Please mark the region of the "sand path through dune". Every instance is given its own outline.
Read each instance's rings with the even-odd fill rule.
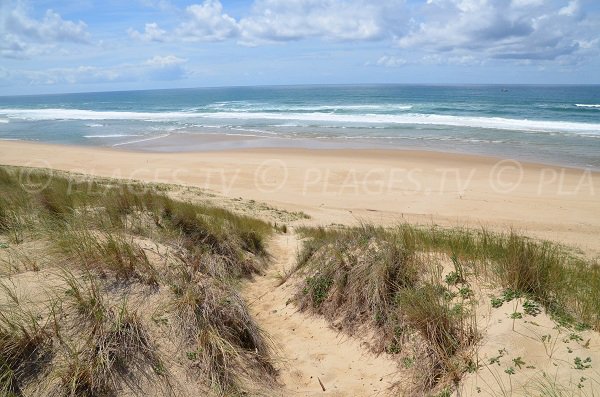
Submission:
[[[388,394],[389,388],[396,380],[398,372],[396,363],[384,355],[375,356],[359,339],[349,337],[332,329],[323,318],[302,313],[292,304],[286,304],[289,298],[293,296],[294,288],[289,282],[279,286],[280,280],[277,276],[293,266],[299,242],[295,234],[276,235],[271,241],[269,248],[273,258],[272,264],[263,276],[258,276],[244,286],[243,293],[253,314],[262,328],[267,331],[275,343],[279,357],[278,367],[280,374],[279,379],[284,385],[285,395],[311,396],[384,396]],[[322,390],[319,378],[326,390]]]

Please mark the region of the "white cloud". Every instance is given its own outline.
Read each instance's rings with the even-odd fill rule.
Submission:
[[[579,2],[576,0],[574,0],[569,2],[567,6],[564,7],[559,10],[559,15],[570,16],[572,16],[576,15],[579,11]]]
[[[188,19],[179,26],[175,31],[175,35],[187,41],[222,41],[238,35],[239,31],[239,26],[235,19],[223,12],[223,7],[219,0],[206,0],[201,4],[194,4],[187,7],[186,12]]]
[[[240,44],[254,46],[264,44],[316,38],[331,41],[380,41],[417,54],[410,59],[427,59],[425,55],[437,54],[436,61],[456,64],[479,63],[488,59],[575,61],[597,50],[598,16],[586,16],[578,0],[428,0],[419,4],[406,5],[404,0],[381,0],[376,2],[367,0],[255,0],[247,14],[237,19],[228,14],[219,0],[205,0],[201,3],[189,5],[182,13],[183,17],[173,29],[166,30],[153,23],[146,24],[143,32],[129,29],[130,37],[147,41],[178,41],[209,42],[233,40]],[[400,66],[402,60],[384,56],[377,64],[389,66]],[[13,40],[12,45],[18,49],[21,43]]]
[[[391,67],[398,67],[406,65],[408,62],[406,59],[395,56],[383,55],[385,56],[381,56],[376,62],[376,65],[380,66]]]
[[[413,22],[409,33],[397,39],[396,43],[399,47],[409,49],[419,49],[433,53],[452,53],[457,56],[466,55],[477,55],[484,58],[515,59],[552,59],[573,54],[579,50],[578,40],[586,40],[587,36],[594,33],[580,28],[582,18],[577,1],[571,1],[567,6],[561,7],[565,2],[528,0],[515,0],[509,2],[474,0],[435,0],[427,3]]]
[[[390,37],[403,19],[403,0],[387,0],[376,2],[365,0],[256,0],[249,14],[237,20],[227,14],[219,0],[206,0],[202,3],[188,6],[185,11],[185,18],[169,35],[155,23],[147,24],[143,33],[133,29],[128,30],[131,37],[147,41],[164,41],[167,34],[172,40],[191,41],[221,41],[233,38],[246,45],[317,38],[328,40],[353,41],[373,40]]]
[[[180,58],[174,55],[169,55],[165,56],[156,56],[144,62],[144,64],[149,66],[164,67],[178,65],[182,64],[187,62],[187,59]]]
[[[421,59],[421,63],[425,64],[446,65],[444,64],[457,65],[464,65],[481,64],[482,61],[471,55],[459,55],[455,56],[443,54],[425,54]]]
[[[35,70],[10,70],[4,78],[0,72],[0,78],[14,82],[21,81],[30,85],[83,84],[95,83],[149,81],[163,80],[167,81],[185,78],[190,73],[185,66],[188,60],[172,55],[156,56],[137,63],[128,63],[106,67],[88,66],[84,65],[76,67],[64,68],[55,68]]]
[[[336,40],[371,40],[381,38],[385,34],[383,13],[385,1],[380,3],[358,0],[343,1],[339,0],[257,0],[250,15],[240,21],[242,36],[240,41],[251,44],[263,41],[281,41],[296,40],[314,37]]]
[[[146,23],[145,25],[144,32],[140,32],[131,28],[128,29],[128,33],[133,39],[137,39],[143,41],[154,41],[161,42],[166,41],[167,37],[167,32],[159,27],[158,24],[153,22],[154,23]]]
[[[42,19],[31,18],[21,2],[7,1],[0,4],[0,56],[15,58],[25,58],[30,56],[55,50],[58,43],[71,43],[88,44],[91,36],[87,30],[87,25],[82,21],[73,21],[65,20],[56,12],[50,9],[46,11]]]

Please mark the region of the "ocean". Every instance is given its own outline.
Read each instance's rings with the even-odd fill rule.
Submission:
[[[149,142],[176,135],[180,141],[187,134],[204,133],[247,138],[250,146],[400,148],[488,155],[560,165],[600,169],[600,86],[515,86],[485,85],[451,86],[407,85],[360,85],[356,86],[285,86],[182,89],[0,97],[0,140],[27,140],[54,143],[128,148],[140,142]]]

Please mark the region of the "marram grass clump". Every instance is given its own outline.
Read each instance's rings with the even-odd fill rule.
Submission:
[[[295,273],[303,278],[295,297],[300,308],[322,314],[347,332],[355,332],[366,326],[375,326],[379,349],[398,354],[418,335],[424,343],[419,353],[424,367],[419,380],[420,390],[436,390],[445,384],[457,383],[463,373],[473,367],[471,357],[478,335],[473,307],[475,303],[469,281],[481,280],[505,288],[539,303],[563,325],[580,327],[583,323],[600,330],[600,269],[597,263],[586,259],[559,245],[531,239],[514,233],[502,234],[480,230],[430,228],[404,225],[388,229],[366,225],[348,228],[298,228],[299,234],[306,238],[298,255]],[[441,278],[439,267],[440,255],[451,259],[455,270]]]
[[[215,395],[239,395],[274,386],[275,372],[271,362],[272,350],[268,339],[252,318],[245,303],[235,289],[239,279],[260,271],[269,258],[264,243],[274,229],[266,222],[209,205],[180,202],[146,185],[108,180],[86,180],[66,174],[56,175],[37,170],[0,167],[0,236],[10,247],[8,251],[27,257],[33,249],[44,249],[45,259],[29,273],[31,290],[17,292],[5,287],[0,300],[0,394],[53,396],[181,395],[186,387]],[[4,276],[0,281],[9,285],[27,269],[14,265],[8,257],[0,256]],[[185,377],[174,378],[174,362],[184,363]],[[5,311],[4,300],[10,301],[11,309]],[[20,299],[21,293],[34,299]]]

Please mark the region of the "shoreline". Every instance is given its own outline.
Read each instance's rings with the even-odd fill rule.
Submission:
[[[246,148],[217,151],[167,152],[134,151],[130,149],[46,144],[20,141],[0,141],[0,164],[54,169],[98,176],[195,186],[219,195],[255,200],[288,210],[305,212],[311,216],[309,224],[353,224],[365,222],[387,225],[404,222],[475,227],[486,226],[505,231],[515,229],[539,237],[572,245],[591,255],[600,255],[600,243],[596,236],[600,234],[600,173],[596,171],[475,155],[396,149],[322,149]]]
[[[313,153],[324,152],[342,152],[346,151],[369,152],[373,151],[407,153],[420,153],[441,156],[445,155],[472,158],[479,158],[497,161],[510,159],[520,163],[533,166],[588,171],[595,173],[600,173],[600,167],[586,166],[556,162],[547,162],[530,158],[515,158],[503,156],[499,154],[481,153],[457,150],[442,150],[438,148],[429,149],[416,146],[392,146],[366,139],[349,139],[345,141],[335,138],[328,139],[306,138],[293,138],[277,136],[267,136],[202,132],[192,132],[183,134],[169,133],[162,135],[154,136],[126,142],[121,142],[110,145],[91,145],[75,143],[55,143],[36,140],[27,140],[14,138],[0,139],[0,144],[7,142],[15,142],[36,145],[43,145],[99,150],[111,150],[128,153],[170,154],[211,153],[219,152],[304,151]]]

